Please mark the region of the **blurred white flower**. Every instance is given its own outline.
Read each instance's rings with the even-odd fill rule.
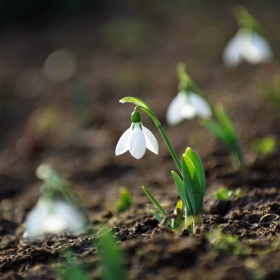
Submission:
[[[212,115],[210,106],[203,98],[196,94],[192,92],[188,92],[188,96],[185,92],[181,91],[171,102],[167,111],[167,123],[170,125],[176,125],[184,119],[191,119],[197,116],[203,118],[208,118]]]
[[[159,147],[158,149],[158,143],[155,137],[152,132],[145,127],[143,126],[141,122],[133,122],[130,128],[126,130],[118,141],[115,153],[116,153],[116,156],[124,153],[129,150],[130,153],[134,158],[139,159],[145,154],[146,148],[147,148],[154,153],[158,154]]]
[[[25,226],[24,237],[30,239],[34,239],[43,235],[47,233],[59,233],[64,231],[68,231],[74,234],[78,234],[84,231],[86,227],[86,220],[84,216],[77,210],[63,199],[53,198],[52,199],[43,197],[42,195],[35,206],[28,215],[25,222]]]
[[[254,64],[269,62],[272,58],[272,51],[270,46],[266,40],[261,36],[255,32],[251,32],[250,30],[244,28],[239,30],[237,34],[231,39],[224,50],[223,55],[223,60],[225,65],[230,68],[233,68],[237,66],[244,60],[249,63]]]

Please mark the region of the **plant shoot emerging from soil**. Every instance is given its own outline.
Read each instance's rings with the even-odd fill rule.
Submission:
[[[177,211],[170,216],[169,217],[158,202],[147,189],[143,187],[143,190],[155,206],[159,212],[159,213],[150,208],[152,213],[159,222],[169,225],[173,230],[178,224],[178,218],[184,210],[185,216],[185,227],[192,231],[195,226],[202,223],[202,216],[201,216],[205,191],[205,176],[203,166],[199,157],[191,148],[187,148],[186,152],[182,155],[182,159],[180,161],[177,155],[158,119],[148,105],[139,99],[132,97],[126,97],[120,100],[121,103],[130,102],[136,105],[136,106],[132,115],[132,122],[141,123],[140,114],[135,110],[140,109],[150,116],[159,130],[163,138],[180,173],[181,178],[176,172],[172,171],[172,174],[174,181],[182,202],[177,204]],[[138,142],[137,136],[141,142],[143,138],[145,139],[141,133],[138,133],[133,141]],[[142,145],[135,145],[135,151],[133,152],[137,154],[139,153],[136,149],[142,149]],[[120,139],[116,149],[117,151],[119,146],[122,139]],[[127,146],[122,150],[128,150]],[[133,116],[137,116],[136,120]],[[130,135],[131,131],[128,132]]]
[[[274,152],[276,147],[276,141],[274,137],[270,135],[260,139],[254,139],[252,143],[252,146],[254,150],[258,154],[262,155],[266,155],[270,154]]]
[[[74,234],[77,234],[85,231],[88,221],[87,215],[77,195],[71,190],[67,181],[49,164],[43,164],[38,167],[36,173],[37,177],[45,181],[41,189],[40,198],[35,206],[28,215],[25,222],[25,226],[24,237],[30,239],[34,239],[48,233],[59,233],[64,231],[68,231]]]
[[[229,200],[234,197],[240,197],[242,194],[241,189],[239,188],[234,191],[232,191],[228,189],[225,187],[221,187],[221,188],[213,193],[214,197],[219,200]]]
[[[121,187],[119,191],[119,199],[115,204],[117,212],[122,212],[130,208],[132,204],[132,197],[131,195],[125,187]]]

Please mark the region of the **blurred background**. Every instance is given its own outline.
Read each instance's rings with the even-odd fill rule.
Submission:
[[[162,123],[166,127],[165,115],[169,103],[177,95],[177,84],[176,67],[179,62],[185,62],[187,71],[206,94],[212,103],[222,102],[232,116],[240,135],[245,152],[249,150],[249,139],[275,132],[275,121],[277,114],[257,93],[261,83],[271,85],[276,68],[273,63],[257,66],[243,64],[234,70],[227,70],[222,63],[222,51],[229,40],[236,32],[238,27],[232,11],[235,6],[242,4],[255,16],[279,47],[280,43],[280,2],[276,0],[266,1],[249,0],[245,1],[191,0],[155,1],[67,0],[0,0],[0,197],[3,209],[11,209],[9,198],[22,194],[30,201],[19,207],[34,204],[38,196],[38,181],[35,177],[35,168],[44,161],[50,163],[81,189],[80,195],[92,190],[96,198],[108,187],[117,188],[125,184],[136,192],[141,192],[140,185],[145,184],[154,186],[171,185],[170,166],[172,161],[151,120],[143,115],[143,123],[156,134],[160,145],[160,153],[158,157],[148,152],[142,161],[133,160],[128,153],[116,158],[114,152],[119,137],[130,125],[130,115],[133,109],[131,105],[120,105],[117,100],[125,96],[134,96],[142,99],[150,105]],[[193,147],[207,163],[217,146],[215,139],[194,121],[186,121],[175,128],[165,128],[180,155],[188,145]],[[23,220],[15,210],[11,219]],[[212,157],[212,161],[218,162],[219,158]],[[263,121],[269,119],[270,113],[272,122]]]

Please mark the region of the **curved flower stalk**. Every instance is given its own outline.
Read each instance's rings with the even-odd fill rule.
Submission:
[[[202,223],[202,215],[201,217],[205,187],[205,176],[203,167],[201,161],[196,153],[190,148],[188,148],[180,161],[159,121],[148,105],[141,100],[133,97],[126,97],[120,100],[121,103],[130,102],[137,106],[132,114],[132,124],[141,123],[140,114],[135,110],[140,109],[148,114],[153,120],[156,126],[159,130],[167,146],[180,173],[181,177],[173,171],[172,174],[179,194],[182,201],[177,204],[176,211],[171,216],[167,215],[163,208],[147,189],[143,187],[145,193],[155,206],[159,212],[156,211],[149,207],[150,211],[154,216],[163,226],[168,225],[174,230],[179,225],[178,221],[182,215],[182,211],[179,210],[184,208],[185,218],[185,228],[188,228],[192,232],[195,226]],[[120,139],[115,152],[126,151],[129,149],[128,144],[131,141],[130,136],[135,128],[131,130],[127,130]],[[132,155],[142,155],[144,150],[141,145],[135,145],[136,147]],[[142,141],[145,136],[141,135],[137,131],[137,137],[143,137],[139,140]],[[138,149],[141,151],[136,151]]]
[[[128,151],[134,158],[138,159],[142,158],[145,153],[147,147],[152,153],[158,154],[158,145],[157,141],[155,137],[150,130],[143,126],[141,122],[141,118],[139,112],[134,111],[131,117],[132,123],[129,129],[125,131],[119,140],[117,144],[115,154],[120,155]]]
[[[68,231],[74,234],[84,232],[88,223],[88,218],[86,213],[82,206],[80,201],[76,194],[70,189],[67,181],[55,170],[49,164],[41,164],[36,171],[37,177],[45,181],[41,189],[40,197],[35,207],[31,210],[26,219],[25,224],[24,237],[30,239],[34,239],[48,233],[59,233],[64,231]]]

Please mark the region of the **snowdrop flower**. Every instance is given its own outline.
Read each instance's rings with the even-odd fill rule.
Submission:
[[[86,226],[86,220],[82,214],[71,205],[62,199],[55,199],[45,198],[44,196],[40,198],[35,206],[28,215],[25,222],[25,226],[24,237],[30,239],[34,239],[43,235],[47,233],[59,233],[64,231],[68,231],[74,234],[80,233],[84,231]]]
[[[252,64],[264,63],[270,61],[272,57],[272,51],[270,46],[266,40],[261,36],[255,32],[251,32],[249,29],[241,28],[238,32],[229,42],[226,47],[223,53],[223,60],[226,66],[230,68],[233,68],[237,66],[244,60]]]
[[[141,121],[140,112],[134,111],[131,116],[132,123],[130,128],[125,131],[119,140],[117,144],[115,152],[116,156],[124,153],[129,150],[130,153],[134,158],[138,159],[142,158],[145,153],[147,147],[152,153],[158,154],[158,143],[155,137],[152,132],[142,125]]]
[[[84,210],[77,195],[71,190],[67,181],[49,164],[41,164],[36,171],[36,176],[44,181],[44,183],[41,189],[40,197],[37,203],[27,216],[25,223],[25,228],[23,238],[34,239],[46,233],[58,233],[66,231],[77,234],[85,231],[88,221],[87,215]]]
[[[170,125],[176,125],[184,119],[191,119],[197,116],[203,118],[208,118],[212,115],[210,106],[203,98],[196,94],[190,91],[187,93],[184,91],[180,91],[176,97],[172,101],[167,111],[167,123]]]

